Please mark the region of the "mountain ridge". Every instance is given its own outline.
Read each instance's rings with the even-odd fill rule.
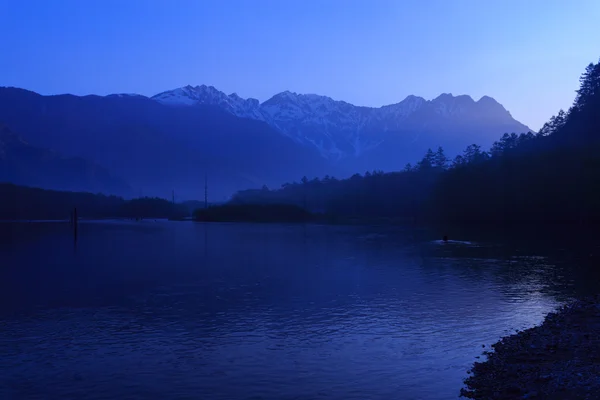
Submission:
[[[505,133],[525,131],[527,127],[515,121],[504,107],[487,95],[476,101],[467,95],[454,96],[447,92],[431,100],[412,95],[395,104],[374,108],[357,106],[325,96],[282,92],[262,103],[255,99],[244,99],[234,93],[228,95],[209,86],[188,86],[160,94],[161,101],[146,96],[124,93],[105,96],[43,95],[20,88],[0,88],[0,119],[34,146],[56,150],[65,156],[76,157],[101,165],[126,180],[137,192],[156,195],[170,194],[173,189],[189,198],[203,195],[198,179],[207,173],[218,186],[212,186],[212,192],[222,198],[238,190],[265,185],[277,185],[305,176],[312,177],[334,175],[341,178],[360,172],[376,170],[393,171],[403,169],[406,163],[418,161],[428,148],[443,147],[450,158],[459,153],[473,142],[487,148]],[[179,106],[182,95],[186,102]]]
[[[123,179],[132,187],[134,195],[170,196],[173,189],[180,198],[204,198],[204,176],[208,175],[210,201],[224,200],[235,191],[264,185],[273,186],[307,175],[312,177],[335,173],[315,149],[299,145],[264,122],[236,117],[214,105],[187,107],[168,107],[144,96],[85,96],[63,95],[44,96],[28,90],[16,88],[0,88],[0,120],[33,146],[46,149],[53,149],[66,157],[77,157],[102,166]],[[43,177],[46,171],[39,169],[39,176]]]
[[[194,86],[189,84],[175,89],[163,91],[151,96],[144,96],[159,101],[166,104],[178,104],[184,105],[187,100],[182,100],[180,104],[178,101],[177,94],[184,90],[189,92],[204,93],[208,92],[245,101],[251,101],[259,105],[262,105],[279,96],[305,97],[326,99],[338,103],[342,103],[354,106],[354,107],[370,109],[379,109],[396,105],[401,103],[408,99],[415,98],[428,102],[440,99],[446,97],[456,98],[465,97],[470,99],[476,103],[489,100],[501,105],[493,96],[483,95],[476,101],[471,95],[465,94],[454,95],[452,92],[443,92],[428,101],[425,97],[412,94],[408,95],[403,99],[397,102],[379,106],[357,105],[344,100],[338,100],[326,95],[310,92],[306,93],[302,93],[286,90],[277,93],[262,102],[256,98],[250,97],[245,98],[240,96],[235,91],[228,95],[214,86],[203,84]],[[142,96],[134,93],[107,94],[107,96]],[[193,104],[193,99],[188,103]]]
[[[126,196],[131,194],[131,187],[121,179],[114,176],[106,169],[98,164],[92,163],[80,157],[69,157],[51,149],[34,146],[25,141],[20,135],[10,130],[7,126],[0,124],[0,182],[8,182],[21,185],[33,186],[45,189],[53,189],[70,191],[75,190],[80,190],[92,192],[106,192]]]
[[[485,95],[476,101],[469,95],[455,95],[445,92],[430,100],[414,95],[406,96],[402,101],[379,107],[359,106],[340,100],[335,100],[327,96],[315,94],[300,94],[287,90],[276,94],[262,103],[253,98],[244,99],[235,93],[228,95],[212,86],[202,85],[194,86],[188,85],[184,87],[160,93],[150,98],[166,105],[174,106],[215,105],[236,116],[264,121],[298,142],[316,147],[322,156],[335,162],[349,157],[358,157],[386,141],[386,134],[405,131],[413,131],[427,128],[431,121],[441,117],[450,120],[459,120],[463,118],[480,119],[488,125],[501,125],[506,132],[527,132],[532,130],[513,118],[509,111],[492,97]],[[496,131],[494,135],[499,136],[504,132]]]

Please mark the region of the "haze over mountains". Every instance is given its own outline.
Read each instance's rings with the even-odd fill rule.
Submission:
[[[133,195],[153,195],[168,197],[173,189],[180,198],[203,198],[205,173],[209,178],[209,196],[220,200],[238,190],[265,185],[276,186],[288,181],[327,175],[342,177],[367,170],[399,170],[408,162],[416,162],[428,147],[443,146],[449,156],[453,156],[474,142],[487,148],[505,132],[525,133],[530,129],[514,119],[506,109],[492,98],[485,96],[475,102],[471,97],[443,94],[431,101],[412,95],[398,103],[378,108],[356,106],[324,96],[283,92],[262,103],[255,99],[244,99],[234,94],[228,95],[210,86],[185,87],[161,93],[153,97],[125,94],[80,97],[71,95],[44,96],[21,89],[0,87],[0,120],[32,146],[46,151],[50,149],[67,157],[80,157],[106,171],[116,181],[102,184],[87,182],[88,186],[106,192],[128,192],[120,182],[127,182]],[[73,170],[88,168],[72,165]]]
[[[103,192],[127,195],[131,194],[131,188],[122,180],[112,176],[105,168],[79,157],[66,157],[54,151],[33,146],[28,143],[5,126],[0,126],[0,182],[9,182],[46,189],[52,189],[68,191],[76,191]]]
[[[528,132],[529,128],[514,119],[506,109],[492,98],[485,95],[477,102],[467,95],[455,96],[446,93],[430,101],[411,95],[398,103],[377,108],[356,106],[342,101],[337,101],[325,96],[310,94],[298,94],[287,91],[277,94],[261,104],[257,99],[243,99],[234,93],[227,95],[211,86],[202,85],[197,87],[188,86],[157,94],[152,98],[164,104],[174,106],[214,105],[236,116],[264,121],[300,143],[316,147],[324,158],[335,161],[351,157],[358,158],[390,140],[405,139],[404,145],[419,141],[423,144],[428,141],[434,146],[445,144],[455,147],[450,152],[458,151],[474,142],[487,146],[505,132]],[[400,167],[393,163],[385,168]],[[374,164],[371,168],[384,168]],[[452,135],[452,142],[446,140]]]

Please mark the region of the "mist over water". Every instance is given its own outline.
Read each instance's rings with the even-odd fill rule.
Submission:
[[[590,275],[574,272],[573,258],[557,255],[557,249],[512,244],[469,237],[457,237],[445,244],[433,233],[401,228],[323,226],[313,225],[203,224],[156,221],[114,222],[81,222],[76,246],[67,223],[0,224],[0,399],[48,399],[71,398],[102,399],[234,399],[445,399],[457,397],[472,362],[502,336],[540,323],[546,314],[574,295],[589,290]]]

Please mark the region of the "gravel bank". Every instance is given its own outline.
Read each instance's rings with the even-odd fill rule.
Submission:
[[[492,346],[495,351],[486,353],[487,361],[474,363],[470,377],[465,380],[466,388],[461,390],[461,397],[476,399],[600,399],[600,296],[574,302],[563,307],[556,312],[549,314],[541,325],[504,338]]]

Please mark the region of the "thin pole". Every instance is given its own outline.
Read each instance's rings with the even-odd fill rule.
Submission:
[[[78,227],[78,220],[77,211],[76,207],[74,207],[73,214],[73,226],[74,240],[77,241]]]
[[[205,173],[205,194],[204,198],[205,208],[206,209],[208,208],[207,185],[207,173]]]

